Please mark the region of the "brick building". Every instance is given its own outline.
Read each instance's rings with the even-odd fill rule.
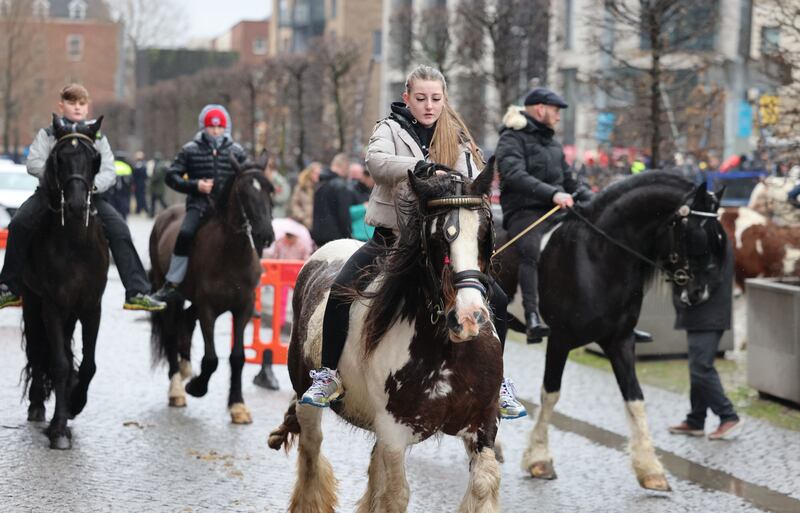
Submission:
[[[235,52],[239,53],[239,62],[245,64],[258,64],[264,61],[269,54],[269,45],[270,19],[256,21],[248,20],[240,21],[224,34],[212,40],[211,48],[218,51]]]
[[[1,151],[9,154],[22,153],[32,140],[37,130],[50,122],[50,114],[57,110],[58,91],[69,82],[81,82],[90,91],[93,103],[109,103],[120,98],[123,60],[121,51],[123,34],[122,26],[112,21],[107,5],[101,0],[0,0],[0,46],[12,44],[19,48],[14,61],[0,60],[0,70],[12,69],[15,78],[10,88],[7,82],[0,83],[0,145],[7,141],[9,148],[3,147]],[[4,94],[11,88],[11,95]]]

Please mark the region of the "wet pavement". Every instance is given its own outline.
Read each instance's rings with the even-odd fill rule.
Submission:
[[[205,399],[188,398],[188,408],[168,409],[166,368],[151,369],[147,316],[121,310],[123,291],[114,267],[110,270],[97,353],[98,368],[84,412],[72,424],[74,449],[64,452],[49,450],[41,425],[28,423],[19,378],[25,357],[20,345],[20,310],[0,310],[0,487],[0,512],[285,512],[294,479],[296,454],[272,451],[265,446],[269,431],[279,424],[290,395],[285,367],[274,368],[284,390],[269,393],[249,383],[258,370],[254,365],[245,366],[244,396],[255,417],[252,426],[231,426],[226,408],[230,322],[225,316],[217,324],[220,365]],[[800,435],[750,418],[738,441],[720,442],[669,435],[665,427],[683,418],[689,398],[652,387],[644,387],[652,434],[670,476],[671,494],[648,492],[638,486],[624,448],[627,426],[619,393],[612,374],[568,362],[556,424],[551,429],[551,448],[559,478],[554,481],[533,481],[520,470],[521,455],[533,424],[528,418],[504,423],[500,429],[507,461],[502,466],[502,511],[715,512],[800,511]],[[461,443],[449,437],[423,443],[407,452],[407,472],[411,489],[410,512],[455,512],[467,483],[467,462]],[[343,423],[330,413],[324,414],[324,451],[339,478],[340,511],[351,511],[363,491],[371,443],[370,436]],[[545,352],[512,340],[506,348],[506,375],[514,378],[522,398],[538,401]],[[150,224],[134,217],[132,226],[138,248],[145,249]],[[194,367],[199,368],[200,346],[197,330]],[[716,419],[709,419],[708,431],[716,427]]]

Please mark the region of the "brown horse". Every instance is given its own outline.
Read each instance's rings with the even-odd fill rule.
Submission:
[[[35,231],[22,282],[23,313],[25,345],[28,362],[25,370],[26,380],[30,383],[28,421],[45,421],[45,402],[51,391],[55,392],[55,410],[47,431],[52,449],[71,449],[71,433],[66,423],[81,412],[87,401],[88,388],[96,370],[95,351],[101,314],[101,301],[106,284],[109,261],[108,246],[99,221],[91,212],[91,195],[94,179],[100,168],[101,157],[93,145],[103,117],[88,125],[66,125],[54,115],[52,130],[57,141],[48,158],[41,189],[34,194],[46,194],[49,209],[40,225]],[[81,322],[83,358],[78,369],[74,368],[71,343],[77,321]]]
[[[179,289],[183,297],[169,301],[167,309],[152,315],[152,342],[155,361],[166,358],[169,365],[169,405],[177,407],[185,406],[186,402],[182,381],[191,375],[190,356],[192,335],[196,321],[199,320],[205,346],[200,375],[193,377],[184,390],[196,398],[206,394],[209,381],[218,364],[214,343],[214,325],[218,316],[227,311],[233,314],[234,344],[230,355],[231,377],[228,405],[233,423],[246,424],[252,422],[250,411],[244,404],[241,387],[241,375],[244,364],[244,329],[253,312],[254,292],[261,274],[260,257],[263,247],[272,243],[274,234],[271,224],[271,195],[273,188],[263,174],[263,158],[257,163],[245,164],[240,169],[238,163],[231,162],[236,172],[222,186],[206,222],[198,229],[190,254],[187,276]],[[155,289],[163,285],[170,258],[185,212],[184,206],[175,206],[159,214],[150,237],[151,279]],[[184,308],[184,298],[192,301],[190,308]]]
[[[339,370],[347,394],[332,405],[333,411],[352,424],[374,432],[376,441],[368,471],[367,489],[358,507],[358,513],[405,512],[410,495],[403,462],[409,446],[441,433],[462,437],[469,456],[470,482],[459,511],[466,513],[498,513],[500,473],[493,449],[498,417],[497,395],[502,377],[501,347],[490,319],[485,295],[491,244],[491,215],[486,198],[492,176],[489,167],[469,185],[454,177],[439,177],[418,181],[409,173],[415,200],[400,207],[407,222],[400,229],[399,240],[360,283],[366,290],[350,309],[351,323]],[[359,242],[341,239],[325,245],[308,260],[299,275],[293,301],[294,319],[288,366],[295,393],[300,396],[310,384],[309,371],[320,366],[321,322],[332,281],[347,258],[357,249]],[[270,448],[289,447],[293,435],[299,435],[298,474],[289,510],[293,513],[332,513],[336,505],[335,479],[330,464],[320,453],[322,409],[292,400],[281,426],[270,434]],[[469,195],[461,195],[462,184]]]

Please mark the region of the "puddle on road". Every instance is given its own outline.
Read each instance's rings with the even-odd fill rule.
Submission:
[[[756,507],[767,511],[779,513],[795,513],[800,511],[800,501],[791,497],[762,486],[741,480],[723,471],[712,469],[693,462],[667,451],[656,449],[658,455],[665,468],[674,476],[683,480],[692,482],[706,489],[728,493],[744,499]],[[552,425],[563,431],[570,432],[588,439],[600,445],[617,450],[623,450],[628,441],[626,437],[554,411]],[[520,400],[529,411],[535,411],[538,406],[528,401]]]

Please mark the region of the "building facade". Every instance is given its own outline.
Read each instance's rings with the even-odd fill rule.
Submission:
[[[704,153],[721,158],[735,154],[750,153],[756,150],[758,135],[754,129],[754,105],[760,94],[774,88],[774,80],[766,74],[758,46],[759,35],[752,0],[712,0],[700,2],[686,0],[679,27],[665,27],[665,40],[670,48],[660,58],[665,85],[657,96],[664,114],[662,133],[667,161],[675,154]],[[573,146],[578,160],[584,160],[599,149],[611,146],[638,148],[646,153],[647,138],[638,136],[625,125],[630,122],[632,111],[647,111],[637,100],[636,93],[597,85],[603,81],[606,85],[633,75],[633,68],[641,78],[652,63],[648,35],[629,28],[626,34],[601,0],[553,0],[550,27],[550,60],[548,84],[563,93],[570,106],[562,117],[564,143]],[[633,13],[638,1],[626,0]]]
[[[269,55],[270,45],[269,35],[271,26],[271,21],[268,19],[256,21],[248,20],[240,21],[224,34],[212,40],[211,48],[218,51],[227,52],[237,52],[239,56],[239,62],[249,65],[262,63]]]
[[[8,148],[0,148],[0,152],[20,155],[31,142],[37,130],[50,123],[51,113],[57,110],[58,93],[67,83],[80,82],[90,91],[93,104],[111,102],[121,97],[124,60],[122,55],[123,35],[122,26],[112,20],[105,3],[100,0],[34,0],[30,1],[0,0],[0,42],[19,48],[15,53],[16,61],[2,60],[0,64],[4,71],[10,68],[15,76],[10,88],[8,83],[0,84],[0,91],[4,99],[0,104],[0,132],[8,131],[0,136],[0,144],[8,140]],[[12,7],[21,5],[27,8],[22,11],[13,11]],[[11,88],[11,96],[5,93]]]

